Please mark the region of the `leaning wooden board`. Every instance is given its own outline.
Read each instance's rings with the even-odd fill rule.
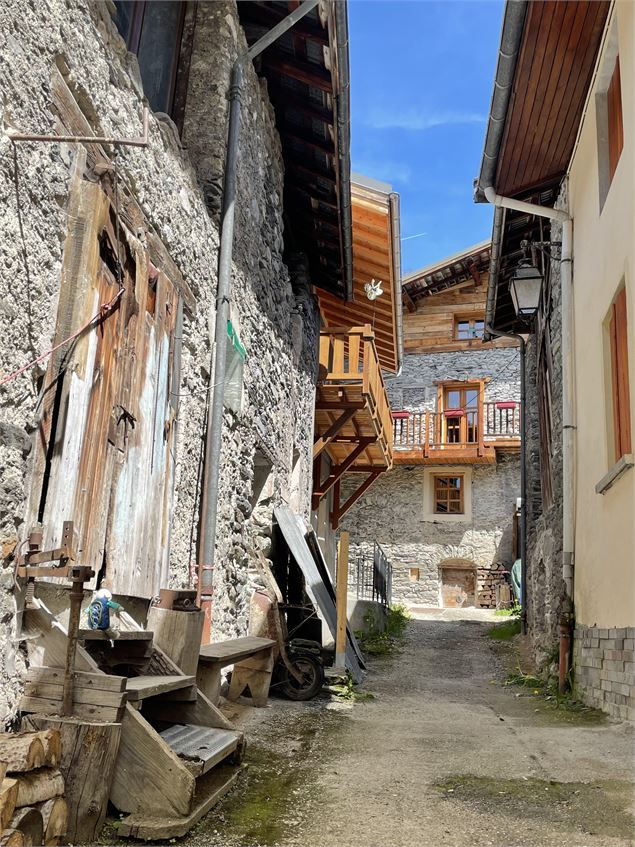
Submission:
[[[300,517],[284,506],[277,506],[274,511],[274,515],[291,553],[304,575],[306,592],[316,609],[320,611],[334,639],[336,635],[337,621],[333,590],[329,578],[327,582],[320,572],[306,540],[307,529]],[[360,683],[363,678],[362,670],[354,645],[354,635],[347,624],[348,639],[346,649],[346,665],[355,683]]]

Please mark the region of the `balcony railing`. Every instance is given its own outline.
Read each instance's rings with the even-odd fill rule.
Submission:
[[[425,452],[436,449],[459,449],[481,448],[493,442],[520,440],[520,403],[514,401],[482,402],[480,420],[478,411],[463,410],[440,412],[431,411],[404,413],[399,412],[393,413],[394,442],[394,450],[411,450],[423,448]]]
[[[393,426],[389,403],[375,345],[374,336],[370,325],[360,327],[344,328],[330,328],[322,331],[320,335],[320,346],[318,387],[324,389],[330,387],[339,387],[350,391],[352,398],[356,389],[361,390],[361,395],[375,423],[379,443],[388,455],[392,454]]]

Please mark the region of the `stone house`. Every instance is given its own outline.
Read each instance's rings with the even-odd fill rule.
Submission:
[[[495,89],[476,199],[495,202],[493,242],[499,246],[490,274],[487,321],[494,330],[527,334],[528,431],[527,562],[529,631],[538,659],[558,673],[564,689],[572,662],[575,691],[587,701],[617,717],[635,718],[635,602],[634,534],[635,486],[631,431],[634,409],[629,380],[634,359],[632,320],[635,303],[632,274],[633,258],[633,63],[635,52],[635,14],[631,3],[577,3],[549,4],[507,3]],[[534,323],[520,320],[510,299],[509,282],[522,258],[539,272],[542,282],[540,305]],[[550,61],[542,65],[527,45],[548,37],[552,46]],[[530,133],[519,92],[536,91]],[[559,104],[567,103],[566,118]],[[561,68],[572,69],[565,79]]]
[[[42,549],[59,548],[64,521],[74,521],[78,558],[97,574],[87,588],[102,584],[141,616],[160,587],[198,586],[214,639],[245,633],[248,625],[250,548],[270,536],[273,505],[284,501],[308,520],[311,506],[313,421],[319,330],[318,290],[342,299],[352,297],[352,277],[348,123],[348,65],[345,3],[321,2],[253,62],[244,62],[230,297],[216,302],[226,154],[230,77],[236,58],[288,13],[287,3],[214,3],[37,1],[4,5],[0,11],[0,65],[3,84],[3,131],[0,140],[0,178],[3,200],[0,216],[0,380],[12,377],[0,386],[0,543],[4,566],[1,591],[2,716],[13,714],[24,663],[12,586],[15,558],[34,526],[42,527]],[[208,409],[222,408],[215,557],[201,554],[201,492],[206,474]],[[214,354],[223,343],[228,354],[225,378],[214,381]],[[99,137],[85,143],[32,140],[33,135]],[[216,313],[227,309],[226,332],[214,333]],[[51,600],[51,580],[37,581],[36,594]],[[41,355],[41,361],[18,375],[11,374]]]
[[[515,342],[505,339],[483,342],[486,287],[490,256],[490,243],[483,243],[405,277],[402,287],[406,310],[403,321],[404,347],[403,365],[398,375],[385,377],[394,426],[394,465],[350,511],[341,526],[350,532],[351,544],[362,550],[377,541],[385,552],[393,568],[392,600],[426,606],[496,606],[497,588],[517,556],[516,502],[519,495],[519,439],[520,410],[519,357]]]

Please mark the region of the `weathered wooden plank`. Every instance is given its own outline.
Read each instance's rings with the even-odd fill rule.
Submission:
[[[73,691],[73,703],[109,707],[117,709],[125,702],[126,692],[120,692],[80,688],[75,687]],[[27,697],[61,701],[63,696],[63,684],[56,684],[39,681],[26,681],[24,688],[24,692]]]
[[[148,614],[148,626],[154,631],[154,644],[163,650],[185,674],[196,675],[204,617],[204,613],[200,611],[180,611],[151,607]]]
[[[102,720],[106,722],[119,722],[122,717],[124,707],[115,708],[74,702],[73,709],[74,715],[80,718],[88,720]],[[57,699],[27,696],[23,696],[20,702],[20,710],[24,712],[55,716],[60,714],[62,710],[62,701]]]
[[[127,817],[121,823],[118,829],[118,836],[131,837],[152,841],[179,837],[184,835],[208,812],[213,808],[232,787],[240,772],[239,767],[224,766],[215,768],[197,781],[194,807],[186,817],[169,817],[151,816],[144,812]]]
[[[92,673],[76,671],[73,676],[75,689],[81,688],[102,691],[124,692],[126,687],[126,677],[107,675],[103,673]],[[40,681],[46,683],[63,684],[65,671],[61,668],[37,667],[30,667],[27,672],[27,680],[31,682]]]
[[[199,657],[199,662],[206,663],[230,664],[253,655],[258,652],[269,649],[276,643],[271,639],[252,636],[247,636],[200,646]]]
[[[128,679],[127,691],[130,701],[141,700],[179,689],[191,687],[195,682],[195,677],[191,676],[159,676],[153,675],[136,677]]]
[[[194,795],[195,780],[175,754],[137,711],[127,707],[122,724],[122,735],[112,783],[110,798],[115,807],[123,812],[162,815],[184,816],[190,814]],[[175,702],[176,707],[179,711],[182,704]]]

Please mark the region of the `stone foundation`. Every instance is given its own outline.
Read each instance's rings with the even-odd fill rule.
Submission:
[[[574,661],[575,689],[585,702],[617,718],[635,720],[635,627],[623,628],[604,628],[577,626],[574,635]]]

